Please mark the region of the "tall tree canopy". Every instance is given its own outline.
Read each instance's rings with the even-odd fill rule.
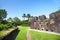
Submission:
[[[24,19],[25,21],[26,15],[27,14],[23,14],[23,16],[22,16]]]
[[[15,25],[16,26],[21,24],[21,20],[17,17],[15,17],[14,16],[13,21]]]
[[[2,20],[7,17],[7,11],[4,9],[0,9],[0,20]]]
[[[10,18],[6,20],[9,22],[13,22],[13,19],[10,17]]]
[[[31,15],[29,14],[27,14],[27,15],[28,21]]]

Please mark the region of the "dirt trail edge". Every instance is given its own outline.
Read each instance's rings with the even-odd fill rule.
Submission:
[[[29,31],[28,29],[27,33],[26,37],[27,35],[27,40],[31,40],[31,36],[29,32]]]

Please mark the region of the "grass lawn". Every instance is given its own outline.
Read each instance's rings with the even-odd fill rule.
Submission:
[[[15,40],[27,40],[26,37],[27,29],[30,27],[20,26],[19,25],[19,29],[20,31],[17,36]]]
[[[12,29],[4,30],[0,31],[0,37],[1,37],[12,31],[14,29],[10,28]]]
[[[31,39],[34,40],[60,40],[60,36],[53,34],[49,34],[41,32],[34,31],[32,30],[28,30],[31,36]],[[26,36],[27,30],[29,27],[22,26],[18,26],[18,27],[20,31],[18,31],[18,30],[11,34],[8,38],[8,40],[27,40]],[[5,31],[0,31],[0,36],[5,34]]]
[[[41,32],[31,31],[30,29],[30,32],[32,40],[60,40],[60,36],[52,34],[49,34]]]
[[[27,30],[29,27],[23,26],[18,26],[18,30],[11,34],[7,39],[8,40],[27,40],[26,36]],[[0,37],[1,37],[7,34],[10,30],[5,31],[3,30],[1,31],[0,32]]]
[[[4,36],[6,34],[4,30],[0,31],[0,37]]]
[[[29,31],[31,35],[31,39],[34,40],[60,40],[60,36],[53,34],[49,34],[40,32],[32,31],[31,30]],[[20,32],[18,34],[16,38],[16,40],[27,40],[26,37],[27,30],[29,27],[20,26],[19,28]]]

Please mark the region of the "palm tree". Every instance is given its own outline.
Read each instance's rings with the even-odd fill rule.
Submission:
[[[28,21],[31,15],[29,14],[27,14],[27,15]]]
[[[25,21],[26,15],[27,14],[23,14],[23,16],[22,16],[24,19]]]

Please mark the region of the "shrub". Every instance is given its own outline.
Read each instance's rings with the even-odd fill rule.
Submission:
[[[13,27],[12,23],[7,23],[9,24],[0,24],[0,31],[3,30],[7,30],[8,28],[12,28]]]
[[[7,28],[9,27],[5,24],[0,24],[0,31],[3,30],[9,29]]]
[[[7,24],[8,28],[12,28],[13,27],[12,23],[9,23]]]
[[[29,26],[30,24],[28,20],[25,20],[21,22],[21,25],[24,26]]]
[[[8,28],[7,24],[4,25],[4,30],[7,30]]]
[[[0,30],[1,32],[2,28],[0,25]]]
[[[4,29],[3,24],[0,24],[0,30],[3,30]]]

